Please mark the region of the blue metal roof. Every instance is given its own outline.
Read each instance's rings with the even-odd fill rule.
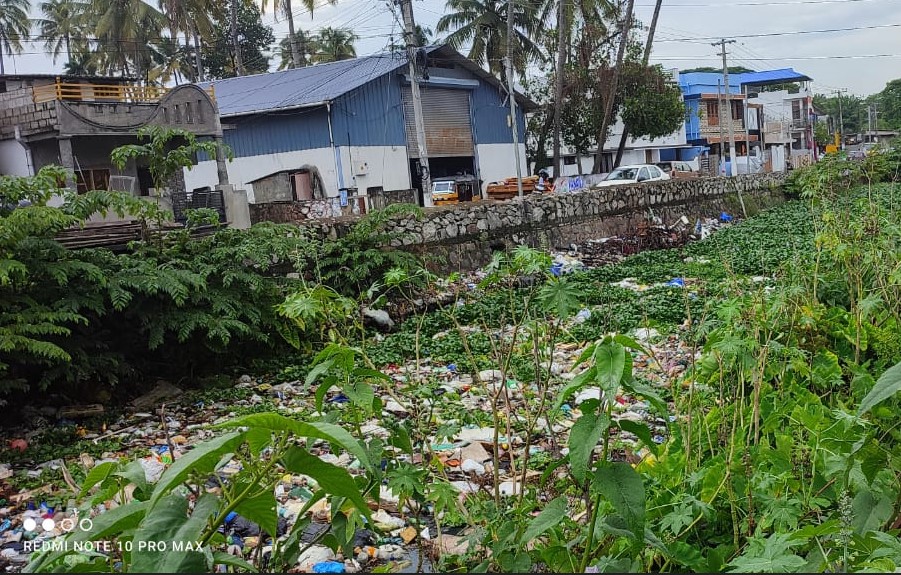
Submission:
[[[322,105],[378,77],[406,64],[406,55],[387,53],[276,72],[232,78],[202,84],[202,86],[213,85],[220,115],[226,117],[280,109],[299,108]]]
[[[737,82],[742,85],[760,85],[777,84],[806,81],[810,81],[813,79],[790,68],[782,68],[784,69],[771,70],[756,72],[736,74]]]
[[[406,53],[381,53],[368,56],[330,63],[255,75],[232,78],[202,83],[202,88],[213,84],[221,118],[277,110],[320,106],[381,76],[407,64]],[[451,59],[494,86],[500,88],[500,82],[493,76],[453,49],[446,46],[436,45],[425,48],[431,56]],[[526,109],[535,109],[538,105],[521,94],[517,94],[517,101]]]

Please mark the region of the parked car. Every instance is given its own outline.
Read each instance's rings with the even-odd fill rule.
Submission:
[[[596,187],[605,187],[651,181],[658,181],[671,180],[670,176],[665,173],[655,165],[645,164],[637,164],[639,165],[620,166],[609,173],[607,177],[596,185]]]
[[[700,175],[698,171],[694,169],[692,165],[683,161],[664,161],[656,164],[664,173],[670,176],[670,178],[696,178]]]

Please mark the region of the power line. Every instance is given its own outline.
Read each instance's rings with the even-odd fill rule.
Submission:
[[[662,8],[686,8],[709,7],[731,8],[737,6],[789,6],[809,4],[848,4],[864,2],[877,1],[878,0],[792,0],[783,2],[775,1],[753,2],[704,3],[663,4]],[[652,7],[656,4],[640,4],[636,3],[635,6],[648,7]]]
[[[873,54],[871,55],[842,55],[820,56],[787,57],[783,58],[753,58],[752,61],[794,61],[817,60],[831,60],[854,59],[887,58],[896,58],[901,57],[901,54]],[[691,60],[719,60],[719,58],[711,57],[685,56],[663,57],[651,57],[655,60],[662,61],[672,61],[676,60],[680,61]]]
[[[738,35],[732,36],[735,38],[756,38],[780,36],[799,35],[825,33],[831,33],[864,30],[868,30],[901,27],[901,23],[896,24],[888,24],[852,27],[827,29],[788,31]],[[700,37],[661,39],[660,42],[692,42],[708,40],[715,40],[717,37]]]

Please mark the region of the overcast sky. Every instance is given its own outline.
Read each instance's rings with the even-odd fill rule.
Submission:
[[[710,45],[711,37],[736,37],[736,43],[729,45],[730,64],[760,70],[790,67],[813,78],[817,93],[845,87],[854,94],[865,95],[880,91],[890,79],[901,78],[901,0],[664,0],[652,60],[671,68],[721,65],[717,48]],[[393,34],[396,42],[402,41],[401,28],[385,0],[338,0],[337,5],[317,7],[312,17],[295,5],[296,24],[310,32],[325,26],[350,28],[361,38],[357,43],[358,53],[362,55],[384,50]],[[39,47],[27,47],[24,55],[6,59],[8,72],[29,73],[53,72],[58,70],[46,56],[39,54]],[[415,21],[433,30],[445,7],[445,0],[414,0]],[[764,37],[739,37],[760,34],[865,27],[875,28],[827,33],[792,34]],[[636,0],[637,17],[646,23],[650,21],[654,0]],[[271,12],[263,19],[274,28],[277,40],[287,35],[287,22],[273,19]],[[316,0],[316,5],[325,4],[325,0]],[[882,57],[856,58],[886,54]]]

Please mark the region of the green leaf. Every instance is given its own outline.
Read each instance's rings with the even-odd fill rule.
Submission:
[[[345,430],[337,425],[320,422],[308,423],[294,420],[276,413],[257,413],[237,418],[216,427],[225,428],[243,427],[268,429],[275,431],[289,431],[298,436],[323,439],[340,446],[359,459],[363,467],[374,473],[375,469],[362,445]]]
[[[757,538],[752,539],[742,555],[729,563],[730,572],[753,573],[784,573],[797,572],[808,563],[802,558],[791,552],[791,547],[801,544],[801,541],[792,541],[790,534],[774,533],[765,540]]]
[[[127,505],[116,507],[93,518],[93,524],[90,531],[75,530],[70,536],[65,538],[66,544],[64,550],[49,551],[41,554],[24,568],[22,572],[44,572],[54,563],[63,557],[71,553],[76,542],[95,541],[114,538],[125,531],[135,528],[144,517],[149,506],[147,502],[134,502]]]
[[[893,503],[892,499],[865,489],[856,494],[852,502],[852,508],[854,516],[852,523],[855,533],[862,535],[869,531],[878,530],[893,516]]]
[[[257,456],[269,445],[272,443],[272,433],[270,430],[257,428],[251,428],[246,433],[246,439],[252,455]]]
[[[571,380],[558,394],[558,396],[550,413],[556,413],[560,408],[569,398],[573,394],[578,390],[589,383],[593,383],[597,374],[596,366],[591,366]]]
[[[309,386],[316,381],[319,377],[328,372],[335,363],[335,358],[330,358],[314,366],[312,370],[308,374],[305,380],[305,384]]]
[[[596,349],[594,357],[597,370],[597,379],[599,384],[609,397],[613,397],[618,390],[620,383],[623,381],[626,369],[626,356],[628,353],[624,346],[618,343],[610,342],[605,342]]]
[[[567,498],[564,496],[560,496],[548,503],[538,516],[532,519],[522,536],[521,542],[529,542],[541,535],[546,531],[557,525],[566,516],[567,506]]]
[[[354,381],[351,385],[343,387],[344,392],[352,402],[368,411],[372,409],[373,402],[375,395],[373,388],[368,384],[362,381]]]
[[[814,385],[821,389],[827,390],[842,384],[842,370],[839,364],[838,356],[834,353],[826,349],[822,349],[811,359],[811,374]]]
[[[629,420],[623,419],[614,422],[614,424],[624,431],[631,433],[638,437],[645,445],[654,456],[658,456],[658,446],[653,440],[651,430],[646,424]]]
[[[333,464],[324,461],[299,447],[293,447],[288,450],[283,458],[283,464],[287,470],[294,473],[306,475],[314,479],[325,492],[349,499],[364,515],[369,516],[369,509],[354,480],[346,470]]]
[[[156,485],[150,500],[151,507],[176,486],[181,484],[191,473],[207,473],[213,471],[214,467],[222,458],[225,453],[234,451],[244,438],[244,432],[231,432],[212,440],[201,443],[174,462],[164,473]]]
[[[637,540],[643,540],[645,528],[645,513],[646,499],[644,486],[641,476],[627,463],[621,462],[605,463],[596,470],[591,486],[593,490],[599,493],[612,503],[617,512],[626,522]]]
[[[257,568],[253,565],[245,560],[225,552],[219,551],[213,551],[213,565],[225,565],[249,572],[256,572]]]
[[[609,427],[610,421],[606,415],[598,415],[591,413],[586,413],[576,421],[572,428],[568,442],[570,466],[573,476],[580,482],[584,481],[588,471],[592,453],[602,435]]]
[[[183,545],[189,543],[193,546],[200,540],[202,532],[217,509],[219,501],[217,497],[207,493],[201,496],[189,517],[188,512],[188,499],[180,495],[170,494],[158,500],[135,531],[130,571],[138,573],[178,573],[207,571],[210,567],[205,553],[200,550],[174,550],[173,544]],[[166,543],[167,547],[164,553],[157,549],[139,547],[142,542]]]
[[[113,462],[106,462],[97,465],[90,470],[84,480],[78,497],[84,497],[92,487],[106,479],[113,471],[117,467],[117,463]]]
[[[878,380],[873,388],[862,401],[858,411],[857,415],[861,416],[868,412],[874,407],[889,398],[895,395],[901,388],[901,361],[884,372]]]
[[[267,491],[240,501],[234,510],[240,515],[251,521],[259,524],[262,529],[271,536],[275,537],[277,531],[278,519],[275,496],[273,491]]]

